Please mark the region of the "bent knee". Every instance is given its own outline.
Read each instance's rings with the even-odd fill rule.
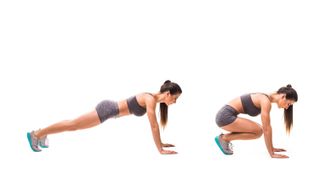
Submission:
[[[257,138],[261,137],[263,133],[263,129],[261,127],[257,128],[254,132],[254,134],[255,134]]]

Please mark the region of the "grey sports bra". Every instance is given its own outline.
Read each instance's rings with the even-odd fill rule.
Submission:
[[[141,106],[138,104],[136,96],[133,96],[129,98],[128,97],[127,101],[129,112],[137,116],[143,116],[146,112],[146,108]]]
[[[261,113],[261,109],[255,106],[250,95],[252,94],[245,94],[240,97],[241,99],[242,104],[244,113],[249,115],[252,116],[256,116],[260,114]]]

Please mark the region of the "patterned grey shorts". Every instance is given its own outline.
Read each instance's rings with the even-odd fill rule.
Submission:
[[[104,100],[97,105],[95,109],[96,109],[98,115],[101,122],[102,123],[106,120],[113,117],[117,116],[119,114],[119,110],[117,102],[112,101],[108,100]]]
[[[219,127],[222,127],[226,125],[230,124],[236,120],[238,114],[239,114],[234,108],[229,105],[224,105],[226,106],[223,106],[217,114],[216,117],[216,122]]]

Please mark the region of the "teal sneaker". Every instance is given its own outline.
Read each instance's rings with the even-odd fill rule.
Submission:
[[[232,149],[233,147],[231,143],[226,141],[222,140],[222,135],[224,134],[220,134],[220,135],[215,137],[215,141],[218,146],[222,152],[226,155],[232,155],[233,153],[233,149]]]
[[[35,137],[34,132],[33,130],[32,132],[28,132],[27,135],[28,141],[31,148],[34,152],[40,152],[41,150],[38,146],[38,139]]]

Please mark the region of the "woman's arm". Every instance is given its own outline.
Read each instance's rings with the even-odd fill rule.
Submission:
[[[154,141],[156,146],[158,150],[161,154],[176,154],[176,152],[175,151],[165,150],[163,149],[163,145],[166,145],[162,143],[160,135],[159,126],[156,117],[155,110],[156,106],[156,102],[154,98],[150,96],[146,95],[145,98],[147,113],[148,118],[150,123],[151,128]]]
[[[271,105],[270,101],[266,98],[265,100],[264,97],[261,101],[261,114],[262,124],[264,136],[266,146],[269,153],[271,157],[276,158],[286,158],[287,156],[279,154],[275,154],[275,152],[278,150],[273,147],[272,136],[272,128],[270,122],[270,115]]]
[[[262,102],[261,105],[261,115],[262,125],[264,136],[266,146],[268,151],[271,157],[273,155],[273,151],[272,134],[272,128],[270,122],[270,114],[271,106],[270,102]]]

